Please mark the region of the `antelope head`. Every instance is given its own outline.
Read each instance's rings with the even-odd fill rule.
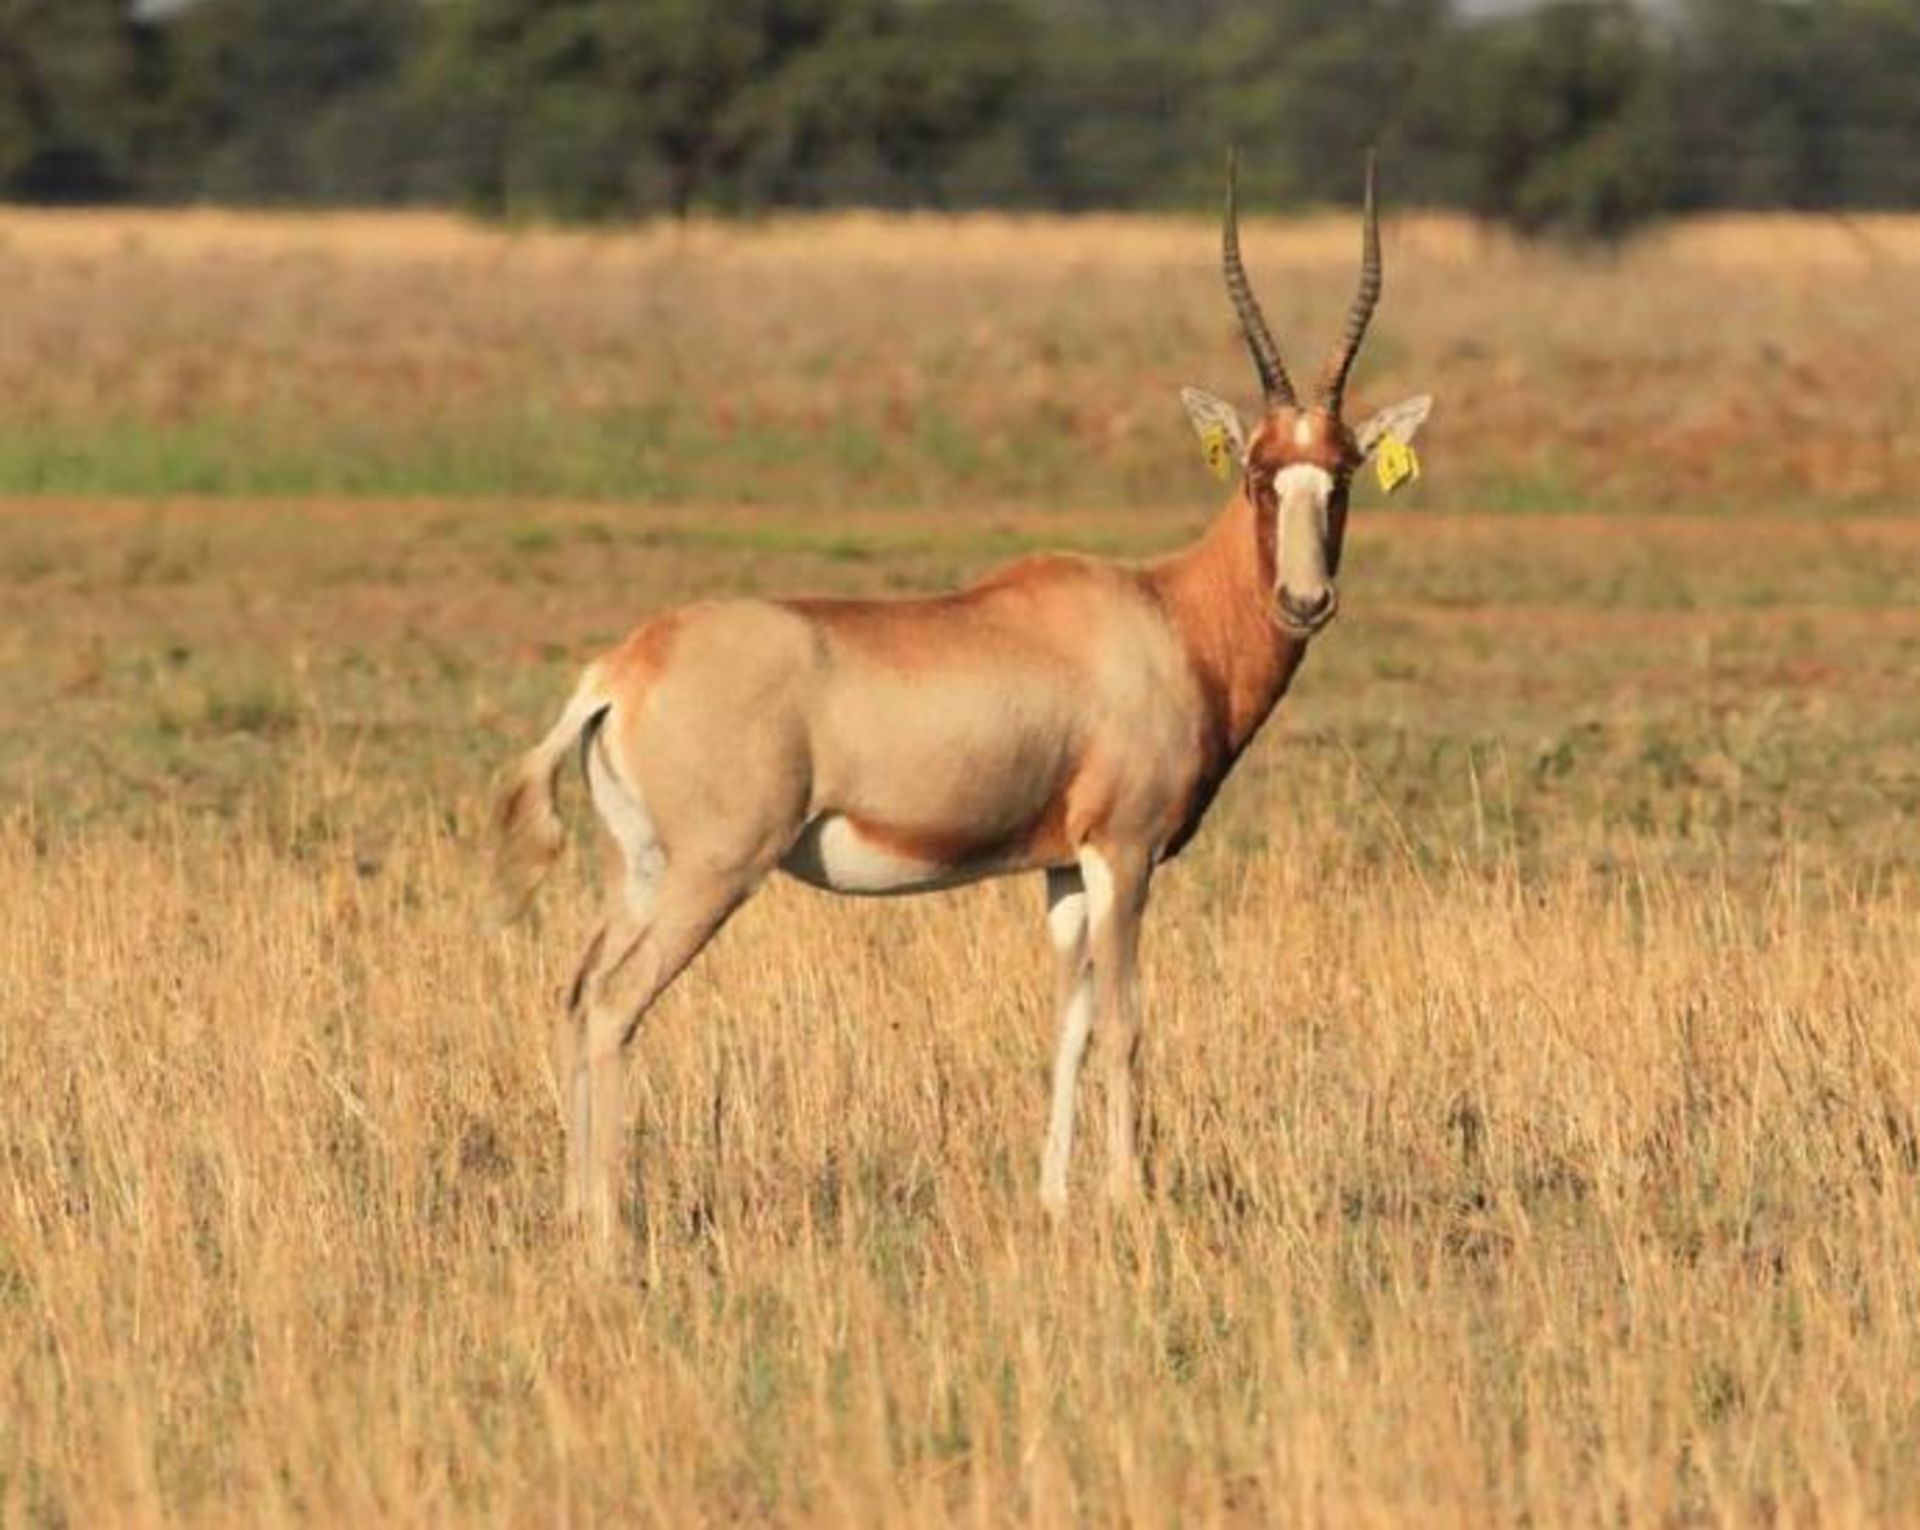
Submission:
[[[1366,172],[1361,277],[1341,335],[1323,363],[1309,404],[1302,405],[1252,289],[1240,256],[1237,226],[1236,157],[1230,154],[1222,252],[1225,282],[1262,387],[1264,415],[1249,437],[1234,407],[1198,389],[1183,389],[1183,400],[1196,428],[1213,448],[1230,449],[1242,475],[1242,490],[1257,515],[1264,565],[1272,569],[1272,616],[1280,628],[1299,638],[1311,636],[1333,619],[1338,603],[1336,586],[1352,475],[1391,436],[1409,444],[1430,412],[1432,397],[1423,394],[1377,412],[1353,430],[1342,412],[1347,381],[1381,292],[1382,272],[1373,155],[1369,153]]]

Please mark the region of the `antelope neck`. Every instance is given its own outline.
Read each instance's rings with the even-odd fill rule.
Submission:
[[[1272,612],[1275,560],[1270,517],[1262,517],[1243,485],[1196,543],[1153,566],[1147,573],[1164,610],[1183,638],[1230,759],[1244,748],[1284,693],[1305,654],[1307,643],[1280,628]]]

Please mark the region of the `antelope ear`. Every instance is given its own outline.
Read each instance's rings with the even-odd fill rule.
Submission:
[[[1410,445],[1428,417],[1433,404],[1432,395],[1419,395],[1378,411],[1359,428],[1355,438],[1363,459],[1371,456],[1382,441],[1390,435],[1405,445]]]
[[[1232,405],[1205,391],[1188,387],[1181,390],[1181,400],[1200,439],[1207,466],[1219,478],[1226,479],[1245,461],[1246,437],[1239,415]]]

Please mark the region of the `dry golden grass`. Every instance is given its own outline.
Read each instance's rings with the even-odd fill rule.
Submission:
[[[651,1020],[638,1065],[644,1189],[627,1266],[601,1279],[556,1228],[557,1135],[541,1039],[584,908],[563,890],[548,928],[485,938],[468,836],[421,823],[368,879],[339,857],[287,858],[269,839],[164,819],[42,848],[18,820],[0,838],[9,917],[0,936],[0,1142],[0,1505],[10,1522],[552,1521],[1687,1523],[1899,1519],[1920,1495],[1920,1229],[1914,888],[1803,888],[1787,865],[1757,901],[1705,879],[1430,874],[1354,861],[1340,822],[1361,800],[1298,804],[1274,791],[1244,808],[1285,819],[1285,846],[1248,854],[1214,839],[1161,887],[1148,956],[1155,1193],[1140,1216],[1047,1229],[1029,1186],[1043,1107],[1043,962],[1036,889],[1012,886],[895,906],[845,905],[782,886],[753,906]]]
[[[825,218],[594,233],[492,231],[443,217],[12,213],[0,217],[0,283],[13,298],[0,338],[0,489],[495,493],[631,499],[945,505],[972,497],[1097,506],[1162,499],[1190,481],[1175,390],[1189,382],[1244,395],[1249,374],[1219,286],[1216,228],[1206,219]],[[1906,320],[1920,305],[1920,219],[1726,219],[1664,231],[1610,259],[1522,248],[1456,220],[1410,213],[1389,227],[1387,302],[1359,375],[1357,405],[1430,389],[1442,398],[1429,443],[1446,503],[1500,507],[1902,503],[1920,482],[1919,365]],[[1350,296],[1355,254],[1351,218],[1250,222],[1246,248],[1272,319],[1301,371],[1312,367]]]
[[[525,930],[485,935],[478,833],[487,771],[527,740],[576,658],[660,601],[705,589],[933,586],[1041,538],[1145,551],[1192,527],[1182,514],[799,517],[545,507],[301,504],[275,508],[14,502],[0,517],[0,773],[14,799],[0,853],[0,1520],[35,1523],[489,1520],[1656,1523],[1898,1519],[1919,1493],[1920,949],[1911,825],[1920,767],[1911,711],[1913,528],[1899,520],[1366,516],[1356,523],[1343,617],[1188,856],[1161,878],[1147,948],[1154,1193],[1138,1218],[1046,1228],[1032,1190],[1049,1045],[1037,886],[857,906],[780,885],[751,906],[651,1019],[637,1065],[642,1192],[623,1269],[600,1278],[555,1226],[559,1134],[543,1039],[589,906],[577,860]]]
[[[976,261],[994,267],[1029,258],[1041,261],[1189,263],[1196,233],[1213,234],[1211,220],[1093,213],[1078,215],[841,213],[773,216],[754,222],[657,222],[633,227],[495,226],[437,212],[287,213],[224,210],[34,209],[0,208],[0,243],[26,257],[195,259],[318,254],[360,263],[470,263],[493,267],[519,260],[576,269],[583,259],[639,263],[689,251],[707,259],[781,267],[803,262],[841,269],[865,260],[911,264]],[[1872,213],[1855,215],[1737,214],[1692,219],[1643,235],[1634,250],[1682,265],[1772,267],[1920,263],[1920,216]],[[1457,216],[1414,211],[1395,216],[1393,235],[1402,252],[1421,261],[1457,266],[1551,258],[1490,228]],[[1242,229],[1278,259],[1347,266],[1353,258],[1355,237],[1351,213],[1327,213],[1281,220],[1243,211]]]
[[[1338,624],[1156,898],[1146,946],[1153,1191],[1138,1215],[1044,1226],[1033,1193],[1049,1045],[1039,888],[1015,883],[898,904],[846,904],[781,884],[753,903],[649,1021],[636,1066],[638,1196],[621,1269],[597,1276],[556,1225],[560,1140],[544,1041],[592,896],[576,859],[525,929],[485,933],[479,828],[489,772],[530,739],[583,655],[663,603],[715,591],[937,588],[1035,545],[1142,554],[1189,536],[1211,506],[1170,390],[1244,382],[1202,222],[837,219],[627,236],[485,233],[448,220],[0,217],[2,484],[135,491],[0,499],[0,1476],[0,1524],[543,1522],[1839,1524],[1907,1520],[1920,1494],[1920,768],[1920,530],[1898,508],[1914,485],[1918,222],[1717,224],[1666,234],[1607,263],[1511,249],[1439,220],[1400,224],[1365,396],[1435,387],[1442,399],[1414,508],[1357,505]],[[1248,241],[1284,333],[1323,336],[1346,298],[1349,228],[1262,223]],[[485,491],[485,498],[153,498],[188,484]],[[671,504],[559,502],[566,487]]]

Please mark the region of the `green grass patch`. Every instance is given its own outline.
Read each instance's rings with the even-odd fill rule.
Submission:
[[[821,421],[762,416],[719,427],[703,402],[672,399],[599,410],[563,409],[535,399],[517,407],[377,416],[268,408],[250,414],[208,414],[171,422],[132,417],[0,422],[0,495],[266,497],[334,496],[556,499],[648,504],[782,505],[797,507],[943,507],[970,502],[1080,507],[1208,500],[1221,491],[1201,470],[1184,428],[1172,414],[1156,428],[1107,433],[1054,409],[978,417],[932,403],[896,419],[875,402]],[[1580,508],[1595,500],[1558,471],[1520,479],[1455,470],[1421,491],[1422,501],[1531,512]],[[1364,484],[1357,495],[1363,508],[1378,496]]]

